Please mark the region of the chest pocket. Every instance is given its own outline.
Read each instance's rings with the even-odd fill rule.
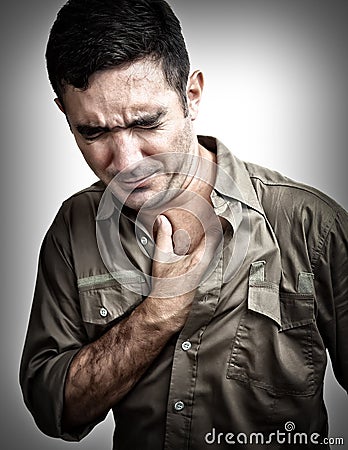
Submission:
[[[82,320],[84,321],[88,336],[92,339],[96,338],[113,325],[116,320],[120,320],[132,311],[143,299],[142,292],[142,286],[146,286],[145,281],[140,276],[129,271],[125,271],[117,274],[104,274],[78,279],[79,296]]]
[[[228,363],[227,378],[238,380],[268,391],[274,395],[310,396],[315,393],[317,386],[315,375],[313,355],[313,343],[316,330],[314,315],[314,296],[310,274],[301,274],[299,280],[300,293],[279,293],[277,286],[262,279],[256,279],[249,281],[248,308],[244,313],[239,323]],[[322,360],[325,361],[325,349],[322,349],[323,355]]]

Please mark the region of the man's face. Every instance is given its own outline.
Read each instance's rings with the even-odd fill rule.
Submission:
[[[182,187],[184,180],[178,181],[178,177],[167,173],[173,170],[172,158],[167,168],[165,153],[197,154],[198,146],[192,123],[196,116],[202,84],[200,76],[194,78],[192,85],[192,75],[188,84],[188,104],[189,114],[185,117],[184,110],[179,96],[168,84],[160,67],[151,61],[143,60],[122,68],[115,68],[98,72],[91,76],[88,89],[83,91],[68,85],[64,93],[64,110],[78,145],[85,159],[93,171],[106,185],[118,174],[118,195],[127,206],[138,210],[146,201],[150,202],[157,194],[173,187]],[[185,168],[180,166],[180,158],[175,157],[177,171],[185,172]],[[183,161],[187,164],[188,158],[183,156]]]

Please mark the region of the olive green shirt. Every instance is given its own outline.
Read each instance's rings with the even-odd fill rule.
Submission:
[[[310,436],[317,432],[319,443],[327,434],[327,418],[323,398],[323,381],[328,349],[337,380],[347,391],[348,381],[348,275],[347,250],[348,217],[346,212],[332,200],[317,190],[295,182],[273,171],[238,160],[217,139],[200,136],[200,143],[217,154],[217,163],[235,182],[227,183],[223,173],[218,173],[212,197],[215,213],[225,218],[230,225],[224,236],[224,249],[212,274],[198,287],[189,317],[183,329],[171,339],[137,384],[113,409],[115,419],[114,448],[134,450],[230,448],[231,440],[238,438],[234,448],[258,448],[250,444],[252,433],[261,433],[270,448],[286,448],[273,433],[285,430],[285,424],[292,422],[298,431]],[[95,427],[95,423],[68,435],[61,427],[65,377],[71,361],[81,347],[94,340],[132,311],[146,296],[131,286],[146,284],[146,275],[151,273],[151,255],[153,244],[150,237],[139,235],[129,217],[121,216],[117,228],[136,271],[125,269],[110,274],[101,258],[96,239],[96,221],[99,202],[106,188],[99,182],[64,202],[44,240],[40,257],[37,282],[21,367],[21,383],[25,402],[40,429],[46,434],[68,440],[80,440]],[[106,206],[97,217],[101,226],[115,226],[113,206]]]

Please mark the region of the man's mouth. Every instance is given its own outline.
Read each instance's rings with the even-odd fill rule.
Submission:
[[[146,188],[151,181],[152,181],[160,172],[159,168],[158,170],[152,171],[145,174],[142,174],[136,177],[130,177],[132,176],[126,177],[122,177],[122,179],[118,181],[118,183],[123,190],[129,191],[133,191],[138,189],[142,189]]]

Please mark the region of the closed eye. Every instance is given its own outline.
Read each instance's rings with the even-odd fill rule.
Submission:
[[[93,127],[82,125],[80,125],[76,127],[80,135],[85,139],[89,141],[94,141],[92,140],[96,139],[102,135],[105,131],[106,130],[102,127]]]
[[[87,141],[92,141],[99,138],[105,133],[118,129],[130,129],[151,130],[155,130],[161,126],[161,121],[159,120],[167,114],[167,109],[162,109],[153,114],[147,114],[142,117],[138,117],[131,121],[127,123],[122,127],[116,127],[112,129],[107,127],[87,125],[88,124],[75,124],[76,129],[81,136]]]
[[[135,127],[139,129],[150,130],[154,130],[158,128],[159,128],[160,124],[153,124],[151,125],[147,125],[137,126]]]
[[[153,114],[144,115],[143,117],[139,117],[130,122],[127,126],[129,128],[136,128],[140,129],[153,130],[158,128],[161,124],[161,118],[165,116],[167,114],[167,110],[161,110]]]

